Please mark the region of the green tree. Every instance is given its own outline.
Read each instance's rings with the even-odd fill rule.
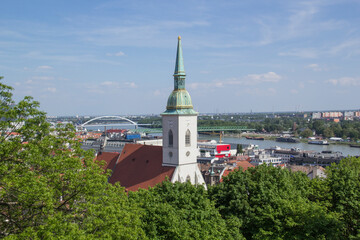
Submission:
[[[237,154],[242,154],[243,152],[242,144],[237,144]]]
[[[312,130],[311,130],[308,128],[304,130],[299,134],[304,138],[307,138],[313,136],[313,134]]]
[[[247,239],[338,239],[340,233],[339,226],[341,226],[336,214],[327,212],[326,207],[316,202],[311,202],[308,198],[310,194],[310,181],[305,174],[299,172],[295,173],[282,169],[270,166],[261,165],[255,168],[251,168],[244,172],[240,171],[234,171],[224,178],[222,183],[210,189],[210,195],[216,202],[216,206],[224,218],[238,218],[240,226],[240,230]]]
[[[46,239],[51,238],[105,238],[136,239],[145,235],[140,226],[140,221],[137,208],[130,205],[124,189],[118,185],[114,186],[107,183],[108,176],[94,160],[94,152],[82,150],[71,126],[60,126],[53,128],[46,122],[45,113],[38,110],[39,104],[30,97],[26,97],[16,104],[12,99],[12,88],[0,82],[0,172],[0,237],[7,237],[11,239],[38,238]]]
[[[129,193],[129,198],[134,204],[138,204],[142,211],[141,217],[146,235],[151,239],[243,239],[242,235],[239,233],[238,222],[236,219],[230,219],[226,221],[222,218],[218,211],[215,207],[213,202],[209,200],[206,190],[201,186],[193,186],[190,182],[182,183],[177,182],[173,184],[168,181],[166,181],[148,190],[141,190]]]
[[[326,138],[329,138],[334,136],[334,133],[330,127],[326,127],[328,128],[325,128],[323,132],[323,136]]]
[[[327,175],[326,182],[328,185],[328,191],[330,195],[330,200],[331,206],[329,209],[340,214],[345,225],[343,232],[343,238],[348,238],[359,239],[360,237],[360,164],[360,158],[353,157],[349,157],[342,160],[338,165],[334,164],[327,169]]]

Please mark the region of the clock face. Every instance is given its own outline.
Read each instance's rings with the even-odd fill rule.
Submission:
[[[190,151],[187,151],[186,154],[186,156],[189,156],[190,155]]]

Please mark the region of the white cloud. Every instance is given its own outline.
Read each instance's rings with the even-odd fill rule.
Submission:
[[[54,87],[49,87],[45,90],[52,93],[54,93],[58,90]]]
[[[34,80],[47,81],[54,80],[54,77],[50,76],[35,76],[31,78]]]
[[[100,83],[100,86],[105,87],[117,89],[126,87],[129,88],[135,88],[137,87],[136,83],[132,82],[127,82],[123,83],[110,81],[105,81]]]
[[[283,77],[279,75],[274,72],[267,72],[269,73],[259,74],[249,74],[243,77],[239,78],[233,78],[222,80],[218,80],[210,82],[203,83],[197,82],[188,84],[190,89],[207,88],[218,88],[235,85],[249,86],[262,84],[265,83],[275,83],[279,82],[282,78]]]
[[[317,58],[319,54],[317,50],[313,49],[296,49],[286,52],[281,52],[277,54],[280,56],[291,56],[303,58]]]
[[[312,69],[314,71],[321,71],[321,69],[318,64],[310,64],[305,67]]]
[[[125,56],[125,53],[121,51],[114,53],[108,53],[105,55],[110,56]]]
[[[132,88],[136,88],[138,86],[133,82],[125,82],[125,85],[128,87]]]
[[[336,54],[341,53],[347,50],[348,52],[349,50],[349,55],[355,55],[360,53],[360,39],[350,39],[343,42],[342,43],[332,47],[329,51],[332,54]]]
[[[274,72],[267,72],[269,73],[259,74],[248,74],[246,78],[252,81],[252,83],[258,84],[261,83],[266,82],[270,82],[275,83],[280,81],[282,77]]]
[[[347,77],[344,77],[336,79],[331,79],[324,81],[327,83],[331,84],[335,86],[360,86],[360,78]]]
[[[159,90],[155,90],[153,93],[154,96],[160,96],[161,95],[161,91]]]
[[[100,85],[102,86],[117,87],[119,86],[119,83],[110,81],[103,81],[105,82],[101,82]]]
[[[37,69],[41,69],[46,70],[53,69],[53,67],[45,65],[41,65],[43,66],[38,66]]]

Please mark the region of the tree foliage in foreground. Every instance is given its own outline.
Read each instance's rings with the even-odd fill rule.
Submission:
[[[340,214],[345,226],[343,232],[344,237],[356,239],[360,239],[360,158],[353,157],[349,157],[342,160],[339,164],[335,164],[329,167],[327,173],[328,177],[325,182],[325,186],[328,190],[328,199],[325,200],[329,206],[329,209]]]
[[[79,142],[74,140],[74,131],[68,126],[53,128],[45,121],[45,114],[37,109],[39,104],[28,97],[16,104],[12,100],[12,88],[0,83],[0,174],[0,237],[8,237],[12,239],[37,238],[96,238],[105,238],[134,239],[144,236],[136,210],[128,203],[128,199],[122,187],[107,184],[107,177],[99,166],[93,162],[94,156],[92,152],[82,151]]]
[[[294,173],[287,170],[269,166],[261,165],[255,168],[249,168],[246,172],[238,171],[234,172],[224,179],[223,183],[215,187],[210,190],[211,197],[216,201],[216,206],[224,218],[233,217],[238,218],[241,224],[240,231],[247,239],[338,239],[340,232],[341,223],[337,218],[335,213],[328,212],[326,208],[320,204],[311,201],[307,198],[310,194],[310,180],[303,174],[298,172]]]
[[[133,192],[129,194],[130,199],[142,209],[142,217],[143,227],[147,235],[151,239],[243,239],[242,235],[238,232],[237,222],[232,220],[226,221],[222,218],[218,211],[208,197],[207,192],[202,186],[194,186],[188,182],[183,184],[178,182],[173,183],[166,181],[148,190],[141,190],[137,192]]]
[[[196,187],[188,183],[183,184],[166,181],[156,187],[127,194],[120,185],[112,185],[107,182],[108,176],[94,161],[93,152],[81,150],[79,142],[74,140],[74,130],[69,126],[60,126],[53,129],[45,120],[45,114],[38,110],[39,104],[28,97],[16,104],[12,100],[12,88],[0,82],[0,238],[17,239],[245,239],[315,239],[360,239],[360,158],[350,157],[342,160],[340,164],[331,166],[326,170],[327,178],[309,180],[303,173],[294,173],[287,170],[263,165],[244,171],[235,171],[224,178],[223,182],[207,191],[202,186]]]

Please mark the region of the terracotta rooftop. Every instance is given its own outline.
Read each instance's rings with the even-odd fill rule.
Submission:
[[[239,169],[239,167],[242,167],[242,170],[245,171],[249,168],[252,167],[254,167],[254,165],[253,165],[247,161],[239,161],[235,164],[238,166],[234,167],[236,168],[230,169],[225,170],[220,181],[221,182],[223,181],[223,177],[227,176],[231,172],[237,169]]]
[[[114,171],[115,166],[118,159],[120,155],[120,153],[114,152],[99,152],[95,159],[98,161],[105,161],[105,165],[103,165],[103,169],[105,170],[110,169],[113,171]]]
[[[162,167],[162,147],[158,146],[135,144],[126,144],[121,153],[109,182],[113,184],[118,182],[128,190],[131,191],[135,191],[141,188],[146,189],[164,181],[167,177],[171,179],[175,169],[175,167]]]

